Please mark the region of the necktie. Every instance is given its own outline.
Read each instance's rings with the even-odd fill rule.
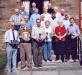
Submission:
[[[14,30],[12,30],[13,36],[13,40],[15,40]]]

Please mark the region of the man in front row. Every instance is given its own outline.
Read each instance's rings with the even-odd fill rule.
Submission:
[[[28,28],[26,28],[25,21],[22,21],[21,24],[21,29],[19,31],[20,45],[19,44],[20,49],[20,53],[21,63],[21,69],[24,69],[27,65],[28,68],[32,68],[31,64],[32,66],[32,61],[31,48],[31,30]],[[25,58],[25,54],[26,52],[27,63],[26,65]]]
[[[14,21],[13,23],[12,21],[10,24],[10,29],[7,31],[6,32],[4,36],[4,42],[6,43],[6,47],[7,57],[7,61],[8,73],[12,71],[15,72],[17,71],[17,65],[16,67],[17,61],[17,49],[18,43],[16,42],[19,42],[19,38],[18,33],[15,29],[14,31],[15,25]],[[12,66],[11,64],[12,62]]]
[[[37,25],[34,25],[32,29],[32,33],[33,43],[33,59],[35,67],[41,67],[42,65],[42,54],[43,46],[43,42],[45,38],[45,31],[44,27],[41,26],[41,20],[39,19],[36,20]]]

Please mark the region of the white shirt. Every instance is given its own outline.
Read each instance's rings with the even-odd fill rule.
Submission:
[[[59,20],[61,16],[60,12],[57,12],[56,14],[56,18]]]
[[[41,21],[41,26],[44,27],[45,27],[45,21]]]
[[[46,36],[48,37],[47,41],[46,39],[44,40],[49,42],[53,40],[51,38],[52,30],[50,25],[49,28],[46,28],[45,26],[45,30]]]
[[[45,39],[45,31],[44,27],[40,26],[41,27],[37,27],[37,25],[34,25],[32,28],[32,38],[34,39],[38,39],[39,38],[39,34],[41,34],[41,39]]]
[[[50,17],[50,22],[52,23],[50,23],[53,33],[55,29],[58,25],[58,19],[56,17],[54,20],[51,18]]]
[[[45,22],[46,20],[50,20],[51,16],[51,14],[47,13],[45,14],[44,12],[43,14],[45,18],[44,17]]]
[[[4,42],[11,42],[11,40],[14,40],[13,37],[12,29],[9,29],[9,30],[5,32],[4,38]],[[19,42],[19,38],[18,33],[15,29],[14,32],[15,40],[18,40]]]

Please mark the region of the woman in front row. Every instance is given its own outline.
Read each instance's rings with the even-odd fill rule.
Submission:
[[[56,61],[60,62],[64,62],[65,49],[65,45],[66,37],[65,39],[66,35],[66,30],[64,26],[62,25],[62,21],[60,20],[58,21],[59,27],[58,25],[55,29],[55,34],[56,40],[55,38],[56,44],[56,50],[57,48],[56,53]]]

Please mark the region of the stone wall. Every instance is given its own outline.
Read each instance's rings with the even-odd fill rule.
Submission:
[[[16,2],[16,0],[0,0],[0,50],[4,50],[5,46],[4,42],[3,44],[3,39],[5,31],[8,29],[9,29],[9,25],[8,21],[10,17],[13,13],[15,8],[19,8],[19,3]]]

